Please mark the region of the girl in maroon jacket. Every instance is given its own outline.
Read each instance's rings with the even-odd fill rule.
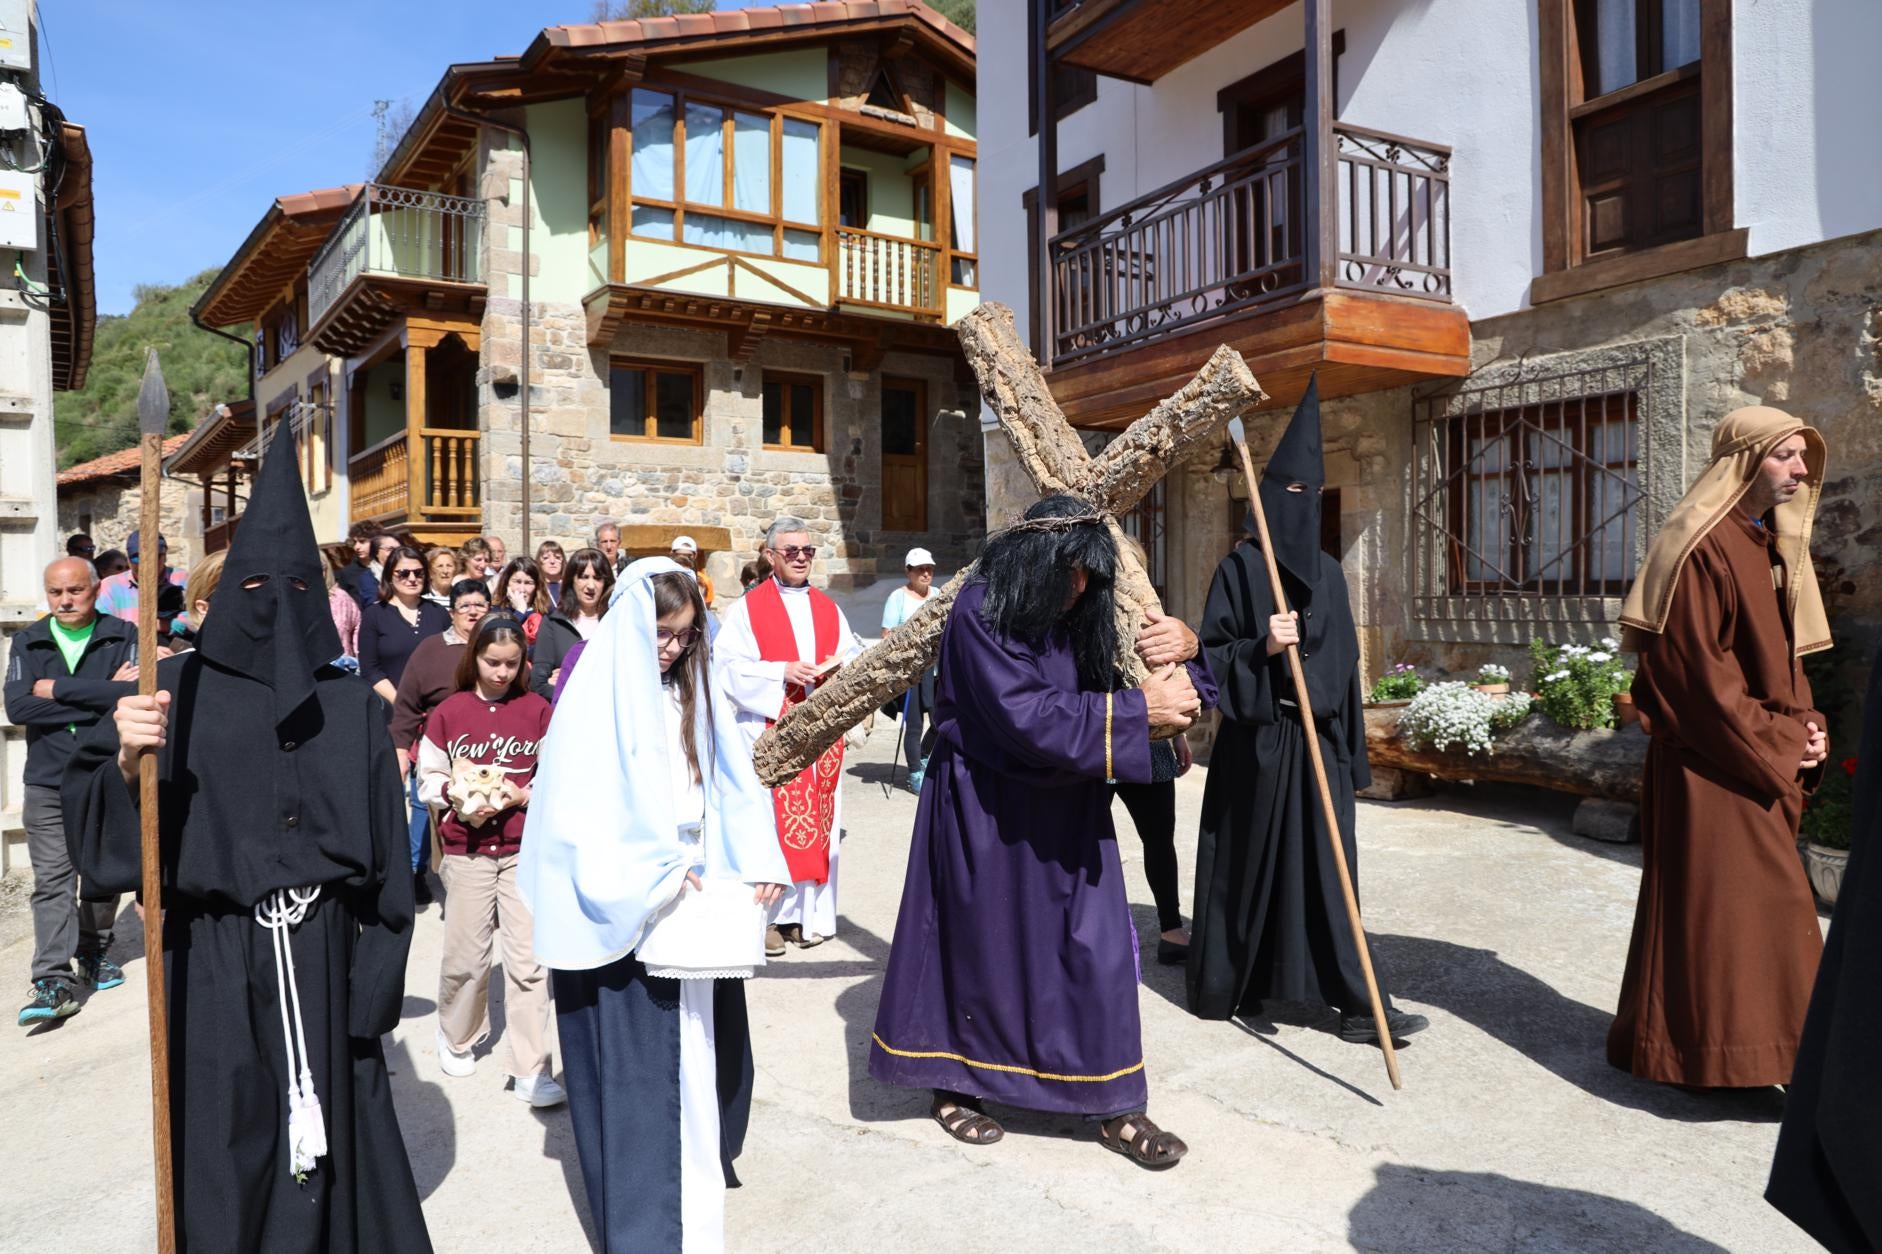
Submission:
[[[548,1038],[551,1009],[546,970],[535,960],[532,943],[533,921],[516,888],[516,866],[539,746],[549,723],[550,703],[528,690],[525,675],[526,642],[515,620],[494,614],[482,620],[459,661],[455,693],[431,712],[418,745],[419,795],[425,804],[445,807],[439,827],[447,908],[438,1000],[437,1057],[448,1076],[465,1077],[474,1072],[473,1047],[488,1037],[488,985],[493,936],[502,940],[507,1032],[515,1097],[538,1107],[564,1102],[566,1093],[552,1077]],[[463,763],[494,769],[496,779],[475,784],[453,769]]]

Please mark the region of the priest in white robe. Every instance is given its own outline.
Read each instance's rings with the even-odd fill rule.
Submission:
[[[750,745],[787,710],[829,677],[831,663],[847,663],[864,649],[836,603],[808,582],[816,549],[802,520],[779,517],[768,530],[764,552],[773,567],[773,577],[758,584],[728,609],[715,642],[714,678],[738,709],[738,722]],[[774,821],[794,882],[773,910],[766,950],[775,957],[787,941],[808,949],[836,934],[837,876],[841,830],[841,775],[844,747],[841,740],[793,782],[774,791]]]

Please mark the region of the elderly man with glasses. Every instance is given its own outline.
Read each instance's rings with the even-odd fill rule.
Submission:
[[[835,602],[809,584],[816,548],[802,520],[779,517],[768,530],[763,552],[774,572],[730,606],[715,641],[714,677],[738,708],[740,726],[751,744],[790,707],[802,701],[840,665],[859,655],[863,647]],[[774,814],[780,842],[795,881],[773,908],[765,945],[770,956],[782,955],[787,941],[807,949],[835,934],[837,871],[841,825],[840,783],[844,743],[840,741],[798,778],[774,792]]]

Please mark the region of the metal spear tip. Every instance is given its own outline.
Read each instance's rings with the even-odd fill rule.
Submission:
[[[167,428],[170,405],[169,395],[162,373],[156,350],[153,346],[147,349],[146,364],[139,388],[137,407],[140,434],[162,436]]]
[[[1241,417],[1237,415],[1229,420],[1227,427],[1228,433],[1232,441],[1239,446],[1245,444],[1245,428]]]

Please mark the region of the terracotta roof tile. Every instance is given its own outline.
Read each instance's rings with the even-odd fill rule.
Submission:
[[[57,474],[56,485],[61,487],[138,472],[141,456],[141,446],[134,446],[76,465]],[[162,445],[162,454],[167,456],[175,451],[189,438],[188,432],[168,437]]]

